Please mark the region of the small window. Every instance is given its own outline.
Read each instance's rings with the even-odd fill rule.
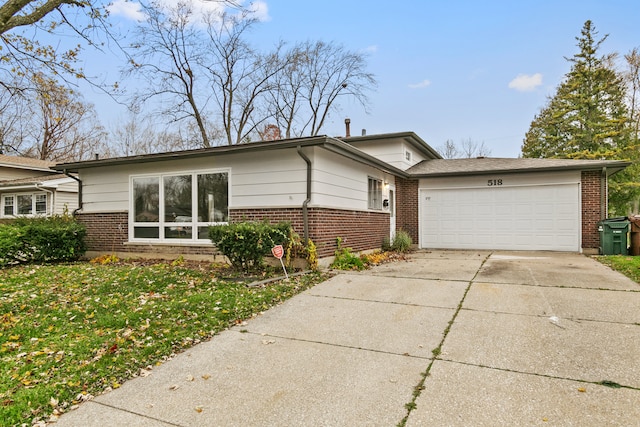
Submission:
[[[35,198],[35,211],[37,215],[46,215],[47,211],[47,195],[45,194],[38,194]]]
[[[405,157],[406,161],[410,162],[412,158],[412,153],[409,151],[405,151]]]
[[[4,211],[4,216],[13,216],[14,214],[14,196],[6,196],[4,199],[4,208],[3,213]]]
[[[382,181],[378,179],[374,178],[368,178],[368,209],[382,210]]]

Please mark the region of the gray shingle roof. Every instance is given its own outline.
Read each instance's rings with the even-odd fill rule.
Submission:
[[[437,176],[483,174],[499,172],[515,172],[563,170],[601,170],[604,166],[611,172],[618,171],[629,165],[629,162],[614,160],[584,160],[560,159],[514,158],[472,158],[468,159],[440,159],[426,160],[419,163],[407,170],[410,175],[419,176]]]
[[[12,180],[0,181],[0,188],[20,186],[42,184],[52,181],[59,180],[67,177],[63,174],[58,173],[56,174],[24,178]]]
[[[24,157],[4,155],[0,154],[0,165],[9,166],[14,166],[22,168],[48,169],[56,164],[55,162],[48,161],[37,159]]]

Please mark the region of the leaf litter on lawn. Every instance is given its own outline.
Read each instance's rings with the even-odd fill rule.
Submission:
[[[58,265],[26,265],[0,270],[0,368],[4,375],[0,387],[0,426],[28,425],[53,419],[91,396],[120,386],[126,380],[138,375],[148,375],[153,366],[171,358],[175,353],[209,338],[232,325],[237,324],[326,279],[322,273],[310,273],[256,287],[245,286],[254,279],[237,274],[220,265],[185,263],[174,265],[158,262],[143,261],[104,265],[78,262]]]

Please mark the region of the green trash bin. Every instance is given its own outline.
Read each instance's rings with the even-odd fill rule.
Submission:
[[[627,237],[630,223],[626,217],[618,217],[616,218],[609,218],[598,222],[598,229],[600,236],[600,254],[605,255],[628,255]]]

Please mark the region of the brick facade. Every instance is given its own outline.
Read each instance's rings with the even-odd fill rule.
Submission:
[[[601,194],[602,189],[601,182],[601,171],[583,171],[581,175],[582,216],[582,248],[586,250],[597,250],[600,245],[600,240],[599,233],[597,229],[597,223],[602,219]],[[603,210],[606,212],[606,205]],[[605,193],[606,195],[606,188],[604,188]]]
[[[76,217],[87,229],[85,240],[87,247],[87,255],[91,257],[103,254],[116,254],[121,257],[129,255],[136,257],[140,256],[154,258],[174,258],[181,255],[214,257],[219,255],[215,247],[206,245],[189,246],[165,244],[128,243],[128,212],[112,212],[110,213],[77,213]]]
[[[315,243],[319,258],[332,256],[337,248],[336,237],[342,237],[343,245],[352,248],[355,252],[380,248],[384,238],[390,235],[389,222],[389,214],[381,212],[357,211],[309,207],[308,211],[309,231],[309,238]],[[304,233],[302,208],[276,209],[268,209],[230,209],[230,221],[234,222],[246,220],[257,221],[268,220],[273,223],[281,221],[290,221],[294,229],[301,237]]]
[[[380,248],[384,238],[390,235],[388,213],[317,208],[309,208],[309,237],[315,244],[320,258],[332,256],[337,248],[336,238],[341,237],[345,245],[356,251],[362,251]],[[205,244],[191,245],[173,245],[165,243],[152,244],[128,242],[128,212],[117,212],[115,213],[78,213],[76,218],[87,227],[86,241],[89,256],[113,253],[123,256],[129,255],[134,256],[163,257],[192,256],[215,256],[219,254],[214,247]],[[268,220],[273,223],[289,220],[297,234],[304,235],[302,208],[270,209],[230,209],[230,222]]]
[[[420,181],[408,179],[396,178],[396,194],[397,198],[396,207],[396,230],[403,230],[409,234],[412,239],[413,243],[417,245],[419,241],[419,222],[418,213],[419,193],[418,189]]]
[[[309,207],[308,211],[309,229],[309,237],[316,245],[319,258],[332,256],[337,247],[336,238],[341,236],[345,246],[351,247],[355,252],[380,248],[384,239],[389,237],[389,214],[385,212],[359,211]],[[213,257],[220,255],[213,246],[202,244],[189,246],[184,245],[133,243],[128,242],[128,212],[78,213],[76,218],[87,227],[86,242],[90,256],[102,253],[130,254],[134,256],[143,254],[150,257],[193,256]],[[596,225],[602,218],[601,203],[601,175],[599,171],[583,171],[582,176],[582,248],[587,252],[597,251],[601,241]],[[418,215],[419,193],[419,180],[397,178],[395,183],[396,187],[396,229],[406,231],[416,245],[419,241],[419,219]],[[301,208],[230,209],[230,218],[231,222],[268,220],[273,223],[289,220],[297,234],[303,235],[303,213]]]

